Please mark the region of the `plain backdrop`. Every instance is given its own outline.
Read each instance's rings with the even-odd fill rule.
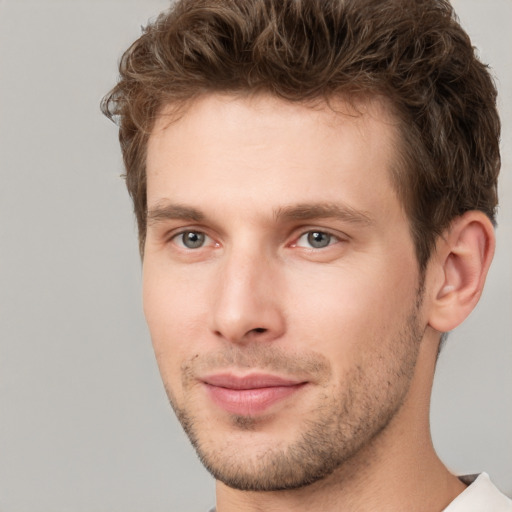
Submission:
[[[98,105],[103,94],[116,82],[116,64],[123,50],[140,34],[140,26],[169,4],[163,0],[0,0],[0,489],[0,511],[7,512],[202,512],[214,503],[214,483],[200,465],[172,414],[159,378],[141,308],[140,271],[134,219],[124,184],[116,127],[101,116]],[[460,473],[487,471],[502,490],[512,495],[512,183],[511,170],[512,93],[511,38],[512,0],[459,0],[454,3],[483,60],[491,64],[501,93],[503,163],[497,253],[482,302],[467,323],[451,335],[439,361],[432,405],[433,437],[439,453],[453,471]]]

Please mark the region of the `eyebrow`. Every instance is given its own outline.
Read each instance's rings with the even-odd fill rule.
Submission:
[[[274,219],[276,222],[281,221],[300,221],[331,218],[358,225],[363,225],[367,226],[373,224],[373,220],[369,214],[363,211],[356,210],[346,205],[342,205],[330,203],[302,203],[297,205],[284,206],[274,210]],[[147,220],[148,224],[153,224],[167,220],[185,220],[199,222],[205,220],[205,214],[199,210],[195,208],[178,204],[164,203],[166,204],[158,204],[147,211]]]
[[[304,203],[296,205],[281,207],[274,212],[274,216],[276,220],[294,221],[300,221],[318,219],[325,219],[329,218],[338,219],[352,224],[368,226],[375,222],[367,212],[358,210],[348,206],[330,203]]]
[[[206,216],[200,211],[194,208],[177,204],[165,204],[158,204],[147,211],[147,220],[148,224],[152,224],[167,220],[188,220],[196,222],[202,221]]]

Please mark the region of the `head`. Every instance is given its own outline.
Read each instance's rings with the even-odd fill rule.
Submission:
[[[416,404],[426,403],[440,332],[451,329],[474,304],[482,283],[492,250],[488,225],[494,218],[499,157],[495,89],[485,66],[479,62],[447,1],[375,0],[187,0],[157,18],[122,57],[120,81],[103,103],[104,112],[118,119],[128,187],[134,202],[144,263],[144,304],[158,363],[173,407],[207,467],[218,479],[240,490],[270,490],[298,488],[329,476],[356,459],[396,424],[412,426],[420,416],[427,423],[429,415]],[[455,290],[459,300],[443,300]]]

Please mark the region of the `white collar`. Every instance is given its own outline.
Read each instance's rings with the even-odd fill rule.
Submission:
[[[459,495],[455,498],[449,506],[445,508],[443,512],[482,512],[486,511],[499,512],[512,512],[512,501],[499,491],[494,485],[486,473],[482,473],[479,475],[474,475],[460,478],[463,482],[471,484]]]

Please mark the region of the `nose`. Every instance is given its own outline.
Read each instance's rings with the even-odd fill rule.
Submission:
[[[285,320],[280,299],[281,294],[278,264],[262,254],[255,251],[235,252],[234,250],[222,261],[216,277],[216,288],[212,298],[213,302],[211,322],[211,328],[215,335],[233,343],[246,343],[250,341],[272,341],[282,336],[285,330]]]

